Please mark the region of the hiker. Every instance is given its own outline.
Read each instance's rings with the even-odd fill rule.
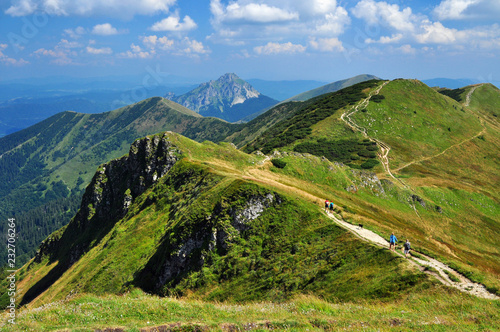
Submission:
[[[404,253],[407,259],[409,257],[409,253],[411,248],[411,245],[408,239],[406,239],[406,241],[403,246],[404,250]]]
[[[329,207],[330,212],[333,214],[334,204],[333,202],[330,202]]]
[[[325,202],[325,212],[328,212],[329,205],[329,201],[327,199]]]
[[[393,232],[390,237],[390,242],[389,240],[390,244],[390,250],[394,251],[396,242],[398,241],[395,235],[394,234]]]

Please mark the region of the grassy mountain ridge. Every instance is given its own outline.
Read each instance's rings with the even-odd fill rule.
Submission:
[[[90,180],[95,169],[103,162],[121,156],[127,152],[131,143],[137,138],[164,130],[173,130],[181,132],[185,135],[200,140],[220,140],[235,126],[214,118],[205,118],[173,102],[157,97],[110,112],[99,114],[84,114],[72,112],[62,112],[36,125],[0,139],[0,162],[1,178],[0,193],[2,199],[0,203],[1,218],[19,217],[19,232],[21,236],[20,243],[26,240],[33,243],[33,237],[40,241],[57,228],[43,227],[42,231],[37,227],[26,227],[34,220],[25,220],[26,214],[33,215],[31,211],[51,202],[58,201],[62,202],[73,196],[81,196],[80,192]],[[36,247],[36,246],[21,246],[18,255],[20,259],[26,254],[32,256]],[[68,218],[59,214],[53,218]],[[57,227],[70,220],[65,222],[57,221]]]
[[[37,257],[20,271],[20,288],[25,290],[23,304],[34,300],[33,305],[63,298],[69,292],[120,293],[137,286],[153,293],[181,295],[196,291],[202,299],[242,301],[259,299],[282,300],[299,293],[312,292],[331,299],[390,298],[417,288],[431,285],[425,276],[406,265],[387,251],[366,244],[332,223],[321,214],[315,201],[297,200],[300,195],[244,175],[263,157],[251,156],[224,145],[196,143],[175,134],[164,134],[134,142],[129,156],[102,166],[84,195],[80,211],[68,226],[55,233],[43,244]],[[148,183],[143,194],[135,190],[137,182],[143,175]],[[167,173],[154,181],[153,173],[162,168]],[[142,174],[123,173],[122,169],[135,170],[139,164]],[[356,289],[349,286],[353,281],[359,285]],[[368,274],[373,283],[364,283]],[[119,202],[130,202],[126,207]],[[109,214],[117,217],[109,220]]]
[[[43,245],[37,258],[18,272],[22,294],[30,305],[22,311],[24,322],[46,320],[64,309],[39,309],[43,314],[35,317],[34,308],[47,303],[56,308],[58,303],[104,303],[114,308],[84,311],[96,316],[96,328],[110,327],[111,323],[99,317],[103,311],[113,315],[134,316],[125,310],[135,296],[147,301],[161,302],[162,309],[147,309],[145,315],[160,325],[170,320],[155,316],[171,304],[143,294],[136,288],[160,295],[181,295],[185,299],[235,302],[258,301],[282,301],[303,306],[301,294],[313,294],[329,301],[306,305],[316,311],[334,310],[328,321],[302,322],[301,327],[344,328],[337,323],[344,309],[330,307],[342,302],[376,306],[369,315],[374,328],[391,328],[395,325],[416,330],[498,329],[496,301],[487,302],[439,285],[433,278],[423,274],[390,252],[363,242],[334,224],[320,212],[324,198],[332,199],[336,205],[335,215],[354,225],[361,224],[385,238],[394,231],[400,240],[410,239],[414,250],[436,257],[472,280],[486,285],[490,291],[498,294],[500,287],[499,199],[497,191],[500,137],[497,119],[494,112],[500,94],[489,86],[465,87],[459,102],[415,80],[397,80],[389,82],[369,82],[304,103],[285,103],[242,127],[230,127],[228,140],[253,151],[261,149],[282,161],[283,169],[272,165],[266,156],[245,153],[226,143],[196,142],[174,133],[155,135],[137,142],[169,141],[171,152],[178,159],[166,174],[160,176],[165,155],[152,148],[132,148],[130,154],[139,154],[151,162],[141,165],[146,180],[143,193],[134,192],[134,184],[141,186],[140,178],[129,181],[112,162],[100,168],[81,205],[85,218],[75,218],[70,225],[53,234]],[[362,159],[383,161],[384,146],[390,147],[388,157],[390,173],[381,165],[375,165],[374,172],[360,169]],[[394,312],[387,316],[387,307],[398,306],[400,314],[394,324]],[[366,135],[344,122],[346,111],[349,116]],[[110,203],[116,213],[98,208],[98,201]],[[276,138],[296,131],[300,134],[284,142]],[[192,321],[193,314],[184,313],[173,321]],[[106,293],[125,294],[111,303]],[[400,313],[408,304],[419,311]],[[126,326],[136,318],[116,319]],[[431,325],[426,314],[437,318]],[[338,156],[346,158],[344,164],[338,162]],[[181,306],[190,307],[192,303],[182,302]],[[69,327],[56,319],[58,326]],[[113,168],[119,176],[111,176]],[[75,314],[75,321],[84,320]]]

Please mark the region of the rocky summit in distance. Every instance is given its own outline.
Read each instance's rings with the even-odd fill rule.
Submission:
[[[178,96],[171,92],[166,94],[165,98],[169,99],[186,107],[204,116],[211,116],[220,118],[230,122],[236,122],[255,113],[268,108],[278,103],[278,101],[272,98],[263,95],[247,82],[243,80],[233,73],[227,73],[216,80],[203,83],[191,91],[182,95]]]

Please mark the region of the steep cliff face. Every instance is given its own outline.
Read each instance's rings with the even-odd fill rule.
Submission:
[[[204,116],[215,116],[230,121],[237,121],[249,115],[276,104],[276,100],[263,95],[254,88],[248,83],[241,79],[236,75],[232,73],[227,73],[216,80],[203,83],[195,89],[185,94],[180,96],[170,93],[166,94],[166,98],[176,102]]]
[[[166,134],[136,140],[132,145],[128,155],[100,166],[86,190],[83,196],[80,209],[58,239],[52,236],[43,242],[34,260],[39,262],[44,255],[50,255],[60,260],[63,256],[68,259],[61,260],[70,266],[85,252],[96,235],[113,226],[115,222],[122,218],[127,212],[134,199],[155,183],[167,173],[179,159],[181,153],[168,139]],[[65,255],[69,252],[69,258]]]

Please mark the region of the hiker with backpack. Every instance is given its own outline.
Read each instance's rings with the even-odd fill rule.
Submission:
[[[403,246],[404,253],[406,258],[410,257],[409,256],[409,254],[411,247],[411,245],[408,239],[406,239],[406,241]]]
[[[325,202],[325,212],[328,212],[329,204],[330,203],[327,199]]]
[[[393,232],[390,237],[389,243],[390,241],[390,247],[389,245],[390,250],[394,251],[396,242],[398,241],[395,235],[394,234]]]

